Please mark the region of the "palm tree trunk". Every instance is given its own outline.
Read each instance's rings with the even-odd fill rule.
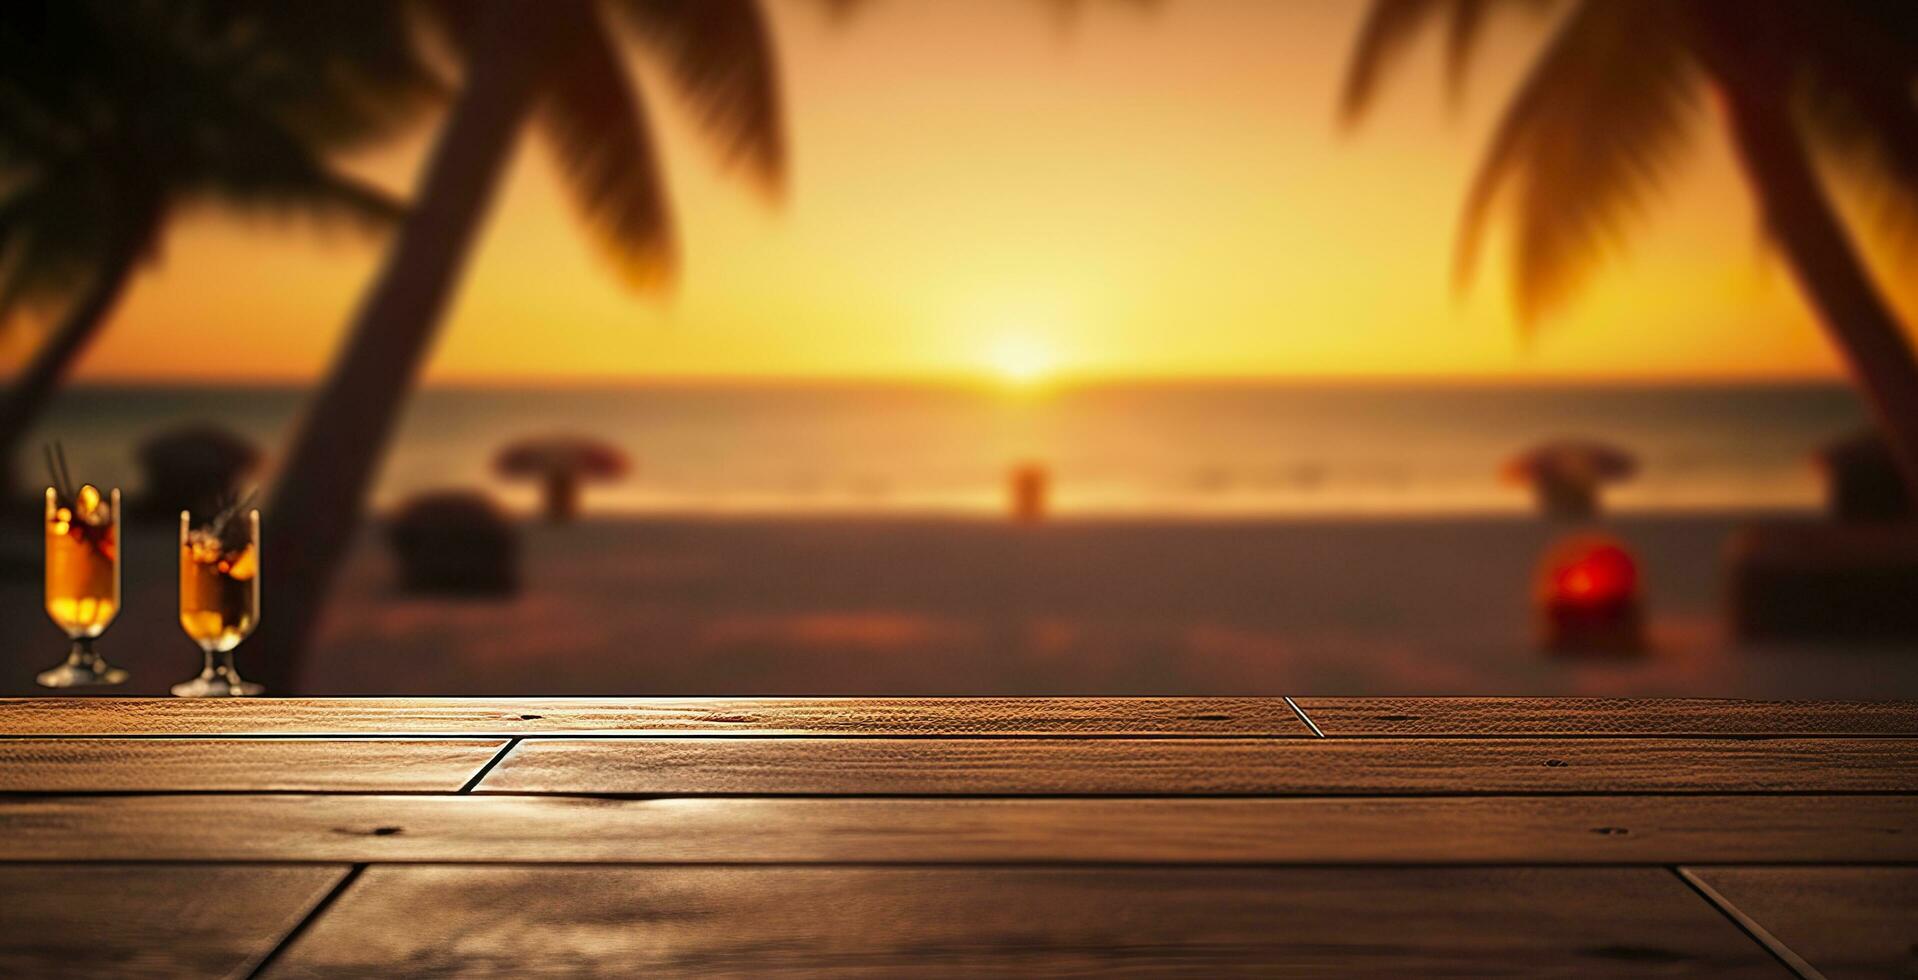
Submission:
[[[0,399],[0,494],[9,494],[17,489],[15,468],[21,454],[21,443],[44,412],[58,388],[124,296],[141,257],[140,235],[133,235],[109,254],[85,293],[81,295]]]
[[[550,19],[542,5],[518,0],[492,0],[481,13],[468,55],[466,79],[421,178],[415,200],[382,271],[356,315],[344,347],[310,407],[278,477],[265,517],[267,597],[250,669],[276,693],[295,692],[305,651],[342,558],[351,544],[380,461],[411,388],[416,381],[537,94],[550,49]]]
[[[1758,199],[1769,230],[1784,251],[1801,290],[1820,315],[1897,460],[1909,492],[1918,500],[1918,367],[1909,338],[1881,292],[1872,281],[1855,244],[1838,217],[1795,126],[1781,85],[1755,83],[1752,73],[1720,80],[1728,122],[1740,162]]]

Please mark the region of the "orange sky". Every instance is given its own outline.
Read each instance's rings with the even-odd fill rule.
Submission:
[[[1361,7],[1356,1],[1170,0],[1156,14],[1094,3],[1070,37],[1028,0],[881,0],[864,16],[836,29],[809,2],[773,2],[791,122],[795,169],[785,206],[774,210],[722,175],[661,99],[686,260],[677,295],[658,300],[625,293],[563,208],[542,146],[525,143],[430,366],[435,380],[793,376],[959,376],[1008,366],[1090,376],[1730,377],[1831,374],[1835,362],[1784,273],[1759,248],[1753,215],[1707,111],[1696,155],[1619,255],[1528,350],[1516,340],[1499,254],[1465,297],[1449,288],[1456,208],[1486,129],[1539,32],[1520,23],[1499,32],[1462,113],[1447,113],[1431,42],[1360,132],[1340,134],[1332,110]],[[83,368],[88,378],[308,378],[323,369],[383,243],[207,215],[183,220]],[[352,165],[398,190],[407,189],[429,133]]]

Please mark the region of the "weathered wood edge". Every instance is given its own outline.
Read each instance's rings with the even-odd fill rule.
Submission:
[[[175,699],[36,699],[0,699],[0,737],[271,737],[345,735],[411,735],[449,737],[583,736],[726,737],[998,737],[1246,737],[1309,738],[1313,735],[1282,698],[917,698],[697,699],[568,698],[511,699],[263,699],[240,702]]]
[[[1299,711],[1328,738],[1455,737],[1529,736],[1534,737],[1918,737],[1918,700],[1808,700],[1786,701],[1680,698],[1292,697]]]
[[[1261,697],[1218,698],[919,698],[675,699],[575,698],[266,699],[230,703],[182,699],[36,698],[0,699],[0,737],[266,737],[360,735],[463,737],[757,737],[1236,737],[1315,738],[1307,719],[1330,737],[1811,737],[1844,736],[1918,737],[1918,701],[1766,701],[1697,699],[1457,698],[1299,698]]]
[[[143,738],[0,738],[0,793],[179,792],[454,792],[477,782],[514,740],[501,738],[351,737],[312,738],[149,737]]]

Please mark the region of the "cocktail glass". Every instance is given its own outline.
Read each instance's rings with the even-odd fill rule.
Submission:
[[[242,679],[234,665],[234,651],[258,625],[260,613],[260,543],[258,511],[249,511],[243,519],[231,514],[204,527],[193,527],[190,512],[182,511],[180,523],[180,575],[179,614],[183,630],[203,651],[203,667],[199,675],[170,688],[174,695],[184,697],[231,697],[259,695],[264,686]]]
[[[94,649],[94,642],[115,618],[121,605],[120,543],[121,515],[120,493],[116,488],[103,497],[95,486],[83,485],[70,500],[64,500],[56,489],[48,486],[45,496],[45,608],[50,618],[68,634],[71,644],[66,661],[36,676],[39,684],[52,688],[119,684],[127,678],[127,672],[106,662]]]

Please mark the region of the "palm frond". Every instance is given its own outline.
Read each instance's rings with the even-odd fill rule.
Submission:
[[[1368,12],[1348,67],[1340,103],[1340,116],[1345,125],[1355,124],[1371,107],[1384,76],[1423,30],[1456,0],[1374,0]]]
[[[725,162],[741,161],[755,182],[769,193],[778,194],[783,188],[787,167],[787,147],[774,46],[758,0],[617,0],[611,6],[662,58],[670,76],[694,110],[702,130],[715,140]]]
[[[4,299],[0,301],[0,322],[23,309],[44,310],[59,306],[89,282],[94,270],[108,260],[117,245],[136,233],[137,228],[148,225],[149,205],[127,198],[113,198],[86,170],[85,164],[77,163],[16,188],[0,206],[0,267],[5,271]]]
[[[302,222],[325,228],[344,226],[359,234],[376,235],[392,231],[406,212],[405,205],[387,192],[354,176],[329,168],[320,158],[309,156],[302,160],[274,162],[270,167],[255,166],[226,173],[210,173],[204,184],[180,186],[178,193],[183,200],[208,204],[246,214],[254,214],[281,221]]]
[[[1448,94],[1456,101],[1461,97],[1476,49],[1495,10],[1509,9],[1538,15],[1559,8],[1562,0],[1373,0],[1349,63],[1341,98],[1339,114],[1343,125],[1355,125],[1370,108],[1385,77],[1425,29],[1443,22],[1445,30],[1445,77]]]
[[[1472,184],[1460,225],[1459,275],[1462,282],[1473,269],[1488,213],[1504,191],[1513,191],[1512,287],[1521,322],[1529,327],[1566,297],[1605,250],[1620,239],[1624,221],[1658,186],[1687,144],[1697,106],[1698,76],[1680,32],[1669,22],[1677,8],[1664,0],[1585,0],[1567,19],[1506,110]]]
[[[1454,0],[1447,30],[1445,61],[1446,88],[1449,96],[1455,103],[1463,98],[1470,65],[1483,29],[1490,0]]]
[[[1801,37],[1800,55],[1804,86],[1798,93],[1798,111],[1816,142],[1879,202],[1889,225],[1910,243],[1918,241],[1918,9],[1908,4],[1863,0],[1848,4],[1808,4],[1791,10]]]
[[[389,4],[268,5],[248,0],[22,0],[0,24],[0,268],[4,270],[4,311],[60,308],[91,287],[102,269],[122,263],[129,248],[143,261],[158,249],[165,219],[183,202],[201,200],[225,207],[349,223],[361,229],[390,229],[400,208],[388,195],[329,168],[326,155],[353,140],[385,132],[425,83],[408,51],[412,38]]]
[[[0,334],[6,334],[18,325],[21,313],[45,315],[56,311],[79,295],[95,278],[111,257],[112,241],[90,233],[66,234],[49,222],[37,221],[11,240],[0,265]]]
[[[372,229],[382,231],[391,230],[407,213],[407,204],[384,189],[352,175],[318,165],[311,180],[315,207],[347,217]]]
[[[1897,98],[1900,93],[1886,85],[1867,85],[1855,79],[1839,88],[1813,85],[1800,101],[1800,115],[1819,146],[1876,209],[1881,225],[1906,247],[1918,246],[1918,108]]]
[[[341,221],[365,233],[390,231],[405,208],[385,191],[331,167],[324,152],[298,132],[299,122],[268,113],[239,97],[223,99],[220,94],[208,93],[208,104],[216,108],[223,126],[204,135],[191,156],[166,175],[166,193],[241,210],[327,223]]]
[[[663,285],[675,275],[677,260],[672,218],[665,191],[665,179],[647,113],[635,90],[614,39],[593,5],[579,5],[570,12],[580,20],[567,34],[566,56],[555,69],[538,109],[537,121],[564,175],[563,183],[574,208],[628,284],[641,289]]]
[[[309,138],[339,149],[349,149],[391,137],[445,97],[450,86],[424,58],[411,5],[398,3],[264,3],[227,1],[246,17],[244,41],[225,55],[243,70],[242,83],[251,100],[273,108]]]

